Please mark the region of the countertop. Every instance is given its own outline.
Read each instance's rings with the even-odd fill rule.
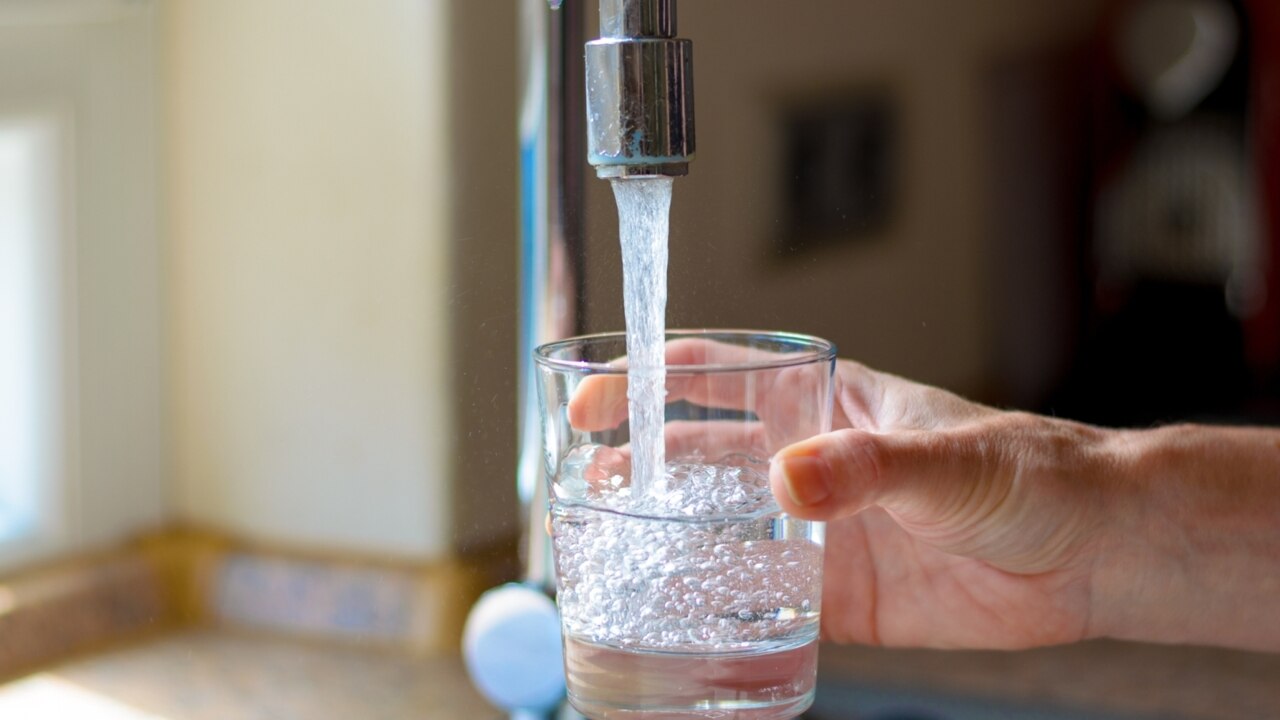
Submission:
[[[413,656],[406,652],[267,637],[221,630],[189,630],[65,662],[0,687],[0,718],[54,717],[65,720],[464,720],[504,717],[475,693],[456,654]],[[1157,646],[1115,642],[1094,642],[1021,652],[954,652],[825,646],[820,659],[819,701],[835,698],[836,712],[819,716],[849,720],[857,716],[849,699],[885,692],[904,697],[969,699],[972,706],[1009,709],[966,716],[1020,718],[1061,717],[1158,718],[1201,720],[1280,717],[1280,656],[1203,648]],[[1040,710],[1067,711],[1063,714],[1038,714]],[[918,715],[945,719],[945,713]]]
[[[328,643],[305,642],[205,630],[183,632],[75,660],[0,686],[0,718],[56,718],[63,720],[465,720],[502,717],[474,691],[457,656],[412,657],[401,651],[363,649]]]
[[[1072,645],[1016,652],[897,650],[859,647],[825,646],[819,660],[820,696],[824,685],[887,688],[996,701],[1016,707],[1074,710],[1086,717],[1104,714],[1111,717],[1159,718],[1194,720],[1280,719],[1280,655],[1186,646],[1166,646],[1110,641],[1094,641]]]

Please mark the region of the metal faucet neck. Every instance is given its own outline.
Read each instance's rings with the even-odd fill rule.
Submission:
[[[674,38],[676,30],[676,17],[674,0],[600,0],[600,33],[602,38]]]

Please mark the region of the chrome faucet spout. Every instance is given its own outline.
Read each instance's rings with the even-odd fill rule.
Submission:
[[[586,44],[586,93],[588,141],[588,160],[602,178],[686,175],[695,150],[692,42],[676,37],[676,0],[600,0],[600,38]]]

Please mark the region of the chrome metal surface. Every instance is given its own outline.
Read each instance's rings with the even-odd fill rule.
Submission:
[[[600,0],[600,37],[625,38],[674,38],[676,29],[674,0]]]
[[[520,446],[517,485],[525,520],[524,581],[554,593],[555,579],[548,538],[544,530],[547,485],[543,471],[541,430],[533,378],[532,351],[539,344],[581,333],[584,255],[581,210],[586,150],[585,143],[582,54],[578,51],[585,38],[584,5],[573,1],[552,13],[544,0],[523,0],[521,29],[523,92],[520,120],[521,175],[520,302],[520,336],[518,345]]]
[[[586,88],[588,144],[588,160],[597,170],[597,174],[604,178],[659,175],[684,176],[695,149],[692,42],[675,37],[675,0],[601,0],[601,38],[586,44]]]

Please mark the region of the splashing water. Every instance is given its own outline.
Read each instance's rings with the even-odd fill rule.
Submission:
[[[643,497],[660,488],[665,462],[663,427],[665,400],[665,323],[669,214],[672,192],[672,178],[633,178],[612,181],[619,217],[624,279],[624,300],[627,335],[629,420],[632,461],[631,485],[634,497]]]

